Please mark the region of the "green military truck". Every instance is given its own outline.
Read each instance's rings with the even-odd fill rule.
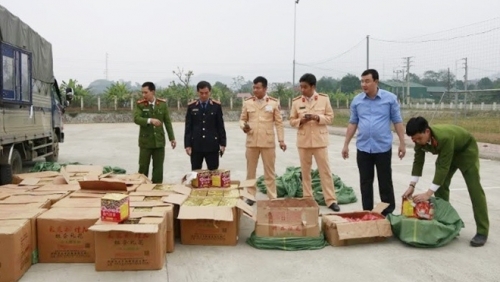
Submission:
[[[0,52],[2,59],[0,75],[0,87],[1,91],[0,102],[0,184],[11,183],[13,174],[20,173],[22,169],[23,163],[33,161],[37,158],[45,157],[47,161],[58,161],[59,143],[64,142],[63,124],[62,120],[64,109],[69,103],[73,96],[71,88],[66,90],[66,99],[63,101],[53,70],[52,45],[17,17],[0,4]]]

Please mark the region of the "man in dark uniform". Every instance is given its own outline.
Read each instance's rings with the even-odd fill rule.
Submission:
[[[414,191],[415,186],[422,174],[423,167],[425,160],[425,153],[429,152],[437,156],[435,172],[431,187],[424,193],[412,197],[415,202],[427,201],[433,194],[438,197],[444,200],[449,201],[451,179],[456,171],[460,170],[464,178],[471,200],[477,232],[470,242],[471,246],[477,247],[482,246],[486,243],[489,229],[489,222],[486,198],[484,191],[480,182],[478,145],[475,139],[468,131],[461,127],[447,124],[442,124],[429,126],[427,120],[422,117],[416,117],[409,120],[406,126],[406,132],[412,139],[415,144],[415,154],[412,171],[412,178],[408,190],[404,193],[403,198],[411,197]]]
[[[134,111],[134,122],[140,126],[139,139],[140,154],[139,155],[139,173],[148,176],[151,157],[153,161],[152,183],[163,183],[163,166],[165,154],[165,147],[166,143],[164,126],[167,132],[172,148],[175,149],[176,143],[167,105],[165,100],[155,97],[155,85],[151,82],[145,82],[142,86],[143,99],[139,100]]]
[[[194,170],[202,169],[203,160],[205,160],[208,170],[214,170],[219,168],[219,153],[221,157],[225,150],[226,144],[226,134],[224,124],[222,109],[219,102],[210,98],[211,84],[205,81],[200,81],[197,85],[197,91],[200,99],[195,100],[188,104],[188,107],[185,120],[185,126],[184,145],[187,153],[191,159],[191,169]]]

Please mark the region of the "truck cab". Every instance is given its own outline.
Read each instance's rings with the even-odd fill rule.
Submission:
[[[52,45],[17,17],[13,15],[4,7],[0,6],[0,55],[2,59],[0,70],[0,184],[6,184],[11,183],[13,174],[22,172],[23,163],[33,161],[38,158],[44,157],[48,161],[57,161],[59,154],[59,143],[64,142],[63,119],[64,109],[72,99],[72,93],[67,93],[64,101],[60,91],[53,70]]]

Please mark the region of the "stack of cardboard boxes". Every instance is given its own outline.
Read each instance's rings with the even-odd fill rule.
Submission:
[[[139,186],[151,182],[143,175],[135,174],[123,175],[102,174],[102,166],[75,166],[67,165],[60,173],[52,172],[30,173],[16,175],[12,184],[0,186],[0,253],[9,255],[0,256],[0,280],[17,281],[34,263],[95,263],[96,270],[124,270],[161,269],[164,264],[167,247],[167,230],[169,223],[169,214],[173,218],[173,205],[158,201],[157,207],[142,203],[130,203],[130,213],[124,222],[107,222],[101,220],[101,200],[108,192],[129,197],[129,192],[135,192]],[[170,243],[173,251],[173,237]]]

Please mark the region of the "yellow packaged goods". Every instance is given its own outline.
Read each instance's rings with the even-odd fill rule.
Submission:
[[[132,207],[132,211],[137,212],[151,212],[153,208],[151,207],[134,207],[133,209]]]
[[[198,170],[196,176],[197,177],[193,179],[191,183],[192,187],[197,188],[207,188],[211,186],[212,185],[211,172],[207,170]]]
[[[203,197],[207,196],[207,194],[208,190],[206,189],[195,189],[197,190],[192,190],[191,194],[189,195],[196,197]]]
[[[117,222],[121,222],[127,219],[130,213],[129,196],[125,194],[110,193],[105,195],[101,198],[101,220],[106,221]]]
[[[214,187],[222,187],[226,188],[231,186],[230,170],[215,170],[211,172],[212,174],[211,179],[213,188]]]
[[[232,189],[237,189],[239,186],[239,184],[231,184],[230,187]]]
[[[218,206],[224,206],[231,207],[236,206],[238,199],[239,198],[222,198],[219,203]]]
[[[163,196],[146,196],[145,198],[144,196],[144,201],[161,201],[162,197]]]
[[[182,205],[189,206],[200,206],[202,203],[204,199],[204,198],[189,197]]]
[[[172,185],[166,184],[160,184],[156,185],[153,189],[153,190],[164,191],[172,191]]]
[[[224,190],[218,190],[212,189],[208,191],[207,196],[210,197],[223,197],[224,195]]]
[[[238,190],[236,189],[232,189],[224,191],[224,197],[229,198],[236,198],[240,196],[240,194]]]
[[[208,197],[204,199],[201,205],[202,206],[218,206],[218,205],[221,200],[221,198],[219,197]]]
[[[416,203],[414,202],[410,199],[403,199],[401,214],[407,217],[417,218],[422,219],[426,219],[430,220],[433,219],[434,211],[434,209],[433,204],[428,201],[424,202]]]

